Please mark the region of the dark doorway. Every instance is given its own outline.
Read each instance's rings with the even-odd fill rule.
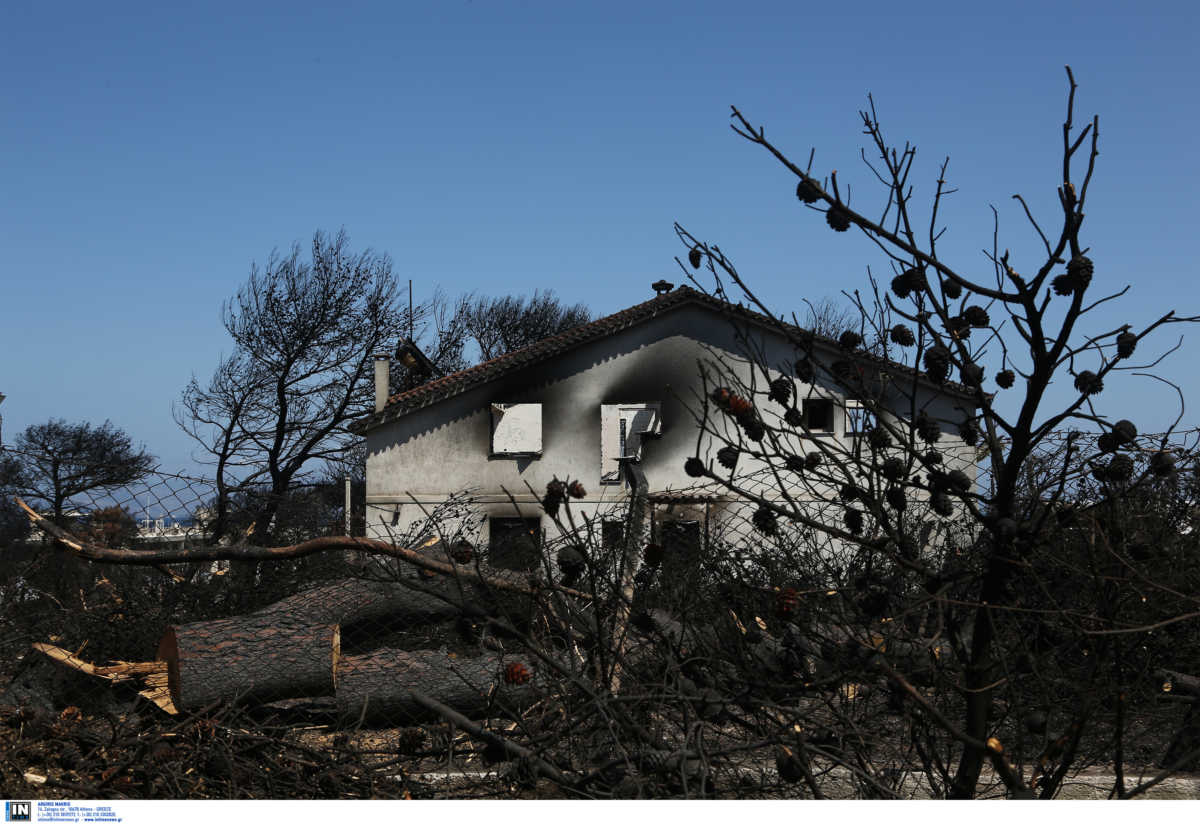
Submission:
[[[540,564],[541,556],[540,551],[542,538],[539,518],[494,518],[489,519],[490,532],[489,551],[491,565],[500,568],[520,570],[533,569]]]

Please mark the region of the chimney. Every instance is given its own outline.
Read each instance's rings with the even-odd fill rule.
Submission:
[[[391,362],[388,354],[375,354],[374,362],[375,412],[380,412],[386,404],[389,396],[389,379]]]

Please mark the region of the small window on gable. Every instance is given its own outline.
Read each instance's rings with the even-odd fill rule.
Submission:
[[[847,437],[864,436],[876,425],[874,415],[858,400],[847,400],[845,404],[845,433]]]
[[[834,433],[834,403],[833,399],[815,398],[806,398],[803,402],[802,412],[804,425],[810,432],[825,433]]]
[[[648,436],[655,436],[661,433],[660,403],[646,403],[614,404],[601,406],[601,484],[618,484],[622,483],[621,468],[618,458],[627,457],[640,457],[643,440]]]
[[[542,454],[542,404],[510,404],[492,403],[491,408],[491,454],[495,456],[537,456]]]

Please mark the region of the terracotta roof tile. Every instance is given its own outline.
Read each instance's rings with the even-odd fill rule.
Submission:
[[[351,429],[361,431],[385,420],[448,398],[532,364],[560,355],[577,346],[621,331],[670,310],[689,304],[698,304],[746,320],[776,328],[776,322],[765,315],[724,301],[687,286],[680,286],[670,292],[558,334],[460,371],[428,381],[421,385],[389,397],[383,410],[363,417]],[[955,393],[970,396],[970,390],[960,384],[948,382],[942,387]],[[869,360],[906,369],[910,368],[875,356],[865,355]],[[823,336],[816,339],[836,348],[837,341]]]

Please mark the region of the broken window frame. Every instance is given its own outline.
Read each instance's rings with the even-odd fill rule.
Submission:
[[[599,482],[603,485],[619,485],[624,483],[620,465],[615,459],[621,457],[640,457],[643,437],[645,433],[661,434],[661,402],[631,402],[625,403],[602,404],[600,411],[600,430],[601,476]]]
[[[541,403],[499,403],[493,402],[490,406],[490,423],[491,431],[489,447],[489,456],[495,458],[541,457],[543,450],[543,411]],[[515,448],[498,448],[497,439],[498,430],[502,437],[516,437]],[[501,430],[514,429],[523,422],[530,429],[521,436],[520,429],[516,435]],[[526,420],[536,408],[536,423]],[[505,427],[504,420],[509,417],[509,425]]]

